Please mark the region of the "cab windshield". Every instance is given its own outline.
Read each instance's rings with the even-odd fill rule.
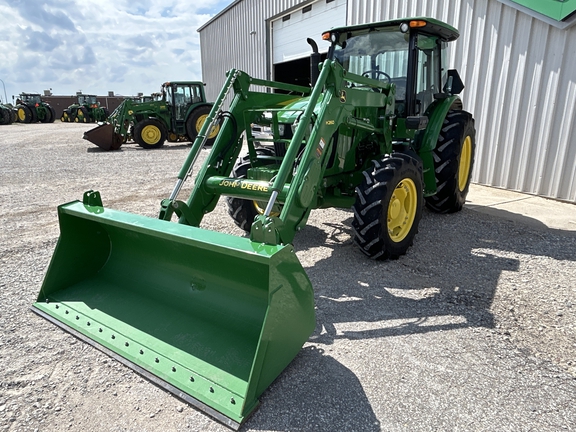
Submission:
[[[79,95],[78,98],[79,104],[95,104],[97,103],[97,99],[96,96]]]
[[[409,47],[409,34],[400,32],[398,27],[381,29],[367,29],[344,40],[335,47],[333,58],[339,62],[347,72],[391,83],[396,84],[396,100],[405,100]]]
[[[40,95],[22,95],[22,99],[24,102],[31,103],[41,103],[41,99]]]

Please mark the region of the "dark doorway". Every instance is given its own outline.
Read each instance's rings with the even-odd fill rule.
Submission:
[[[277,64],[274,65],[274,80],[280,82],[298,85],[307,87],[310,86],[310,56]],[[326,54],[321,54],[322,61],[326,60]]]

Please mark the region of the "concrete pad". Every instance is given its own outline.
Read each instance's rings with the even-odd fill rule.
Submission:
[[[475,184],[471,184],[467,198],[466,208],[476,211],[543,229],[552,229],[576,232],[576,204],[569,203],[497,188]]]

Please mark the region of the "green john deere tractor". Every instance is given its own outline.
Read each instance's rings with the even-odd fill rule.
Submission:
[[[194,140],[211,110],[212,104],[206,102],[203,82],[177,81],[162,83],[161,98],[145,102],[126,99],[112,112],[106,123],[84,133],[84,138],[105,150],[116,150],[131,137],[137,144],[146,149],[160,148],[166,140],[172,142]],[[211,132],[208,141],[209,145],[213,142],[220,127],[216,125]]]
[[[75,122],[79,123],[98,122],[104,122],[107,118],[109,114],[108,109],[104,107],[101,107],[96,95],[79,94],[77,97],[77,103],[70,105],[68,108],[64,109],[60,119],[63,122]]]
[[[169,197],[161,202],[158,219],[104,208],[99,192],[86,191],[82,200],[59,206],[61,236],[33,310],[61,327],[98,348],[231,427],[237,428],[258,405],[258,398],[294,358],[315,328],[314,293],[291,243],[314,209],[331,206],[353,209],[354,239],[363,253],[374,259],[397,259],[408,251],[416,234],[424,205],[437,212],[448,213],[462,209],[468,190],[475,152],[475,130],[472,115],[464,110],[458,94],[464,87],[456,71],[447,69],[447,44],[459,38],[458,30],[433,18],[411,18],[331,29],[322,36],[332,44],[312,88],[252,78],[242,71],[230,69],[224,86],[193,145]],[[247,238],[201,229],[202,216],[214,209],[221,195],[226,197],[232,219],[248,233]],[[222,121],[214,144],[197,175],[190,197],[185,202],[177,198],[216,122]],[[250,130],[253,123],[270,128],[271,137],[257,146]],[[221,110],[230,92],[233,98],[228,111]],[[264,87],[285,92],[260,91]]]
[[[34,123],[38,122],[47,123],[53,123],[56,117],[54,109],[47,103],[43,101],[40,94],[25,93],[21,93],[17,101],[16,109],[17,115],[17,121],[23,123]]]

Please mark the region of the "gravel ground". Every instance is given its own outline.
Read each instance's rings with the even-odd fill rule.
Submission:
[[[574,233],[532,227],[466,209],[455,215],[439,215],[425,211],[414,246],[407,255],[393,262],[368,261],[351,242],[351,211],[328,209],[313,212],[308,225],[295,239],[296,251],[314,286],[317,309],[317,329],[295,360],[261,397],[261,406],[242,428],[247,431],[406,431],[467,430],[545,431],[576,430],[576,265],[576,238]],[[0,128],[0,292],[0,430],[23,431],[226,431],[224,427],[93,348],[32,313],[28,308],[35,300],[59,233],[56,205],[81,198],[84,190],[100,190],[105,206],[155,217],[161,199],[168,196],[189,147],[179,142],[150,152],[128,143],[119,152],[104,152],[80,138],[86,124],[16,124]],[[241,235],[227,215],[223,204],[205,218],[204,228]]]

